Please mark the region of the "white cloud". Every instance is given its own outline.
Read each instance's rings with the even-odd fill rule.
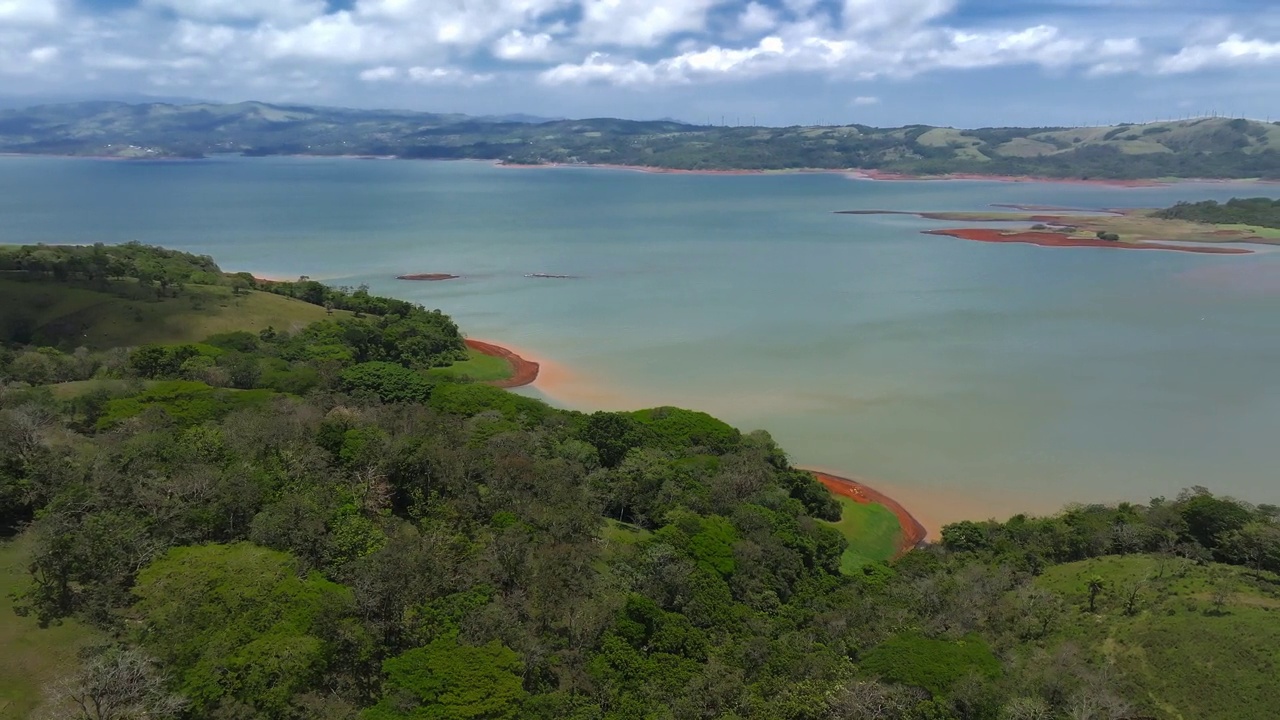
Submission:
[[[657,78],[655,69],[649,65],[635,60],[615,62],[609,55],[593,51],[581,64],[562,64],[541,73],[539,79],[544,83],[550,85],[583,84],[595,82],[607,82],[622,85],[647,84],[655,82]]]
[[[60,56],[60,52],[59,48],[51,46],[44,46],[33,49],[28,53],[28,57],[34,62],[38,64],[46,64],[55,61]]]
[[[422,84],[435,85],[462,85],[466,86],[486,83],[495,79],[493,74],[478,74],[451,67],[418,67],[408,68],[407,75],[411,81]]]
[[[412,49],[414,39],[385,26],[359,22],[348,10],[319,17],[304,25],[286,30],[279,30],[271,26],[264,26],[257,33],[255,39],[268,57],[325,60],[340,62],[363,62],[403,56]]]
[[[1029,64],[1053,68],[1094,65],[1101,58],[1123,56],[1134,49],[1129,41],[1097,41],[1066,37],[1055,27],[1038,26],[1022,30],[971,32],[935,30],[921,30],[886,43],[866,39],[832,39],[818,36],[794,37],[767,36],[752,48],[727,48],[716,45],[703,49],[689,51],[649,63],[592,52],[581,64],[565,63],[543,73],[539,79],[546,84],[578,84],[602,82],[624,85],[651,84],[683,84],[699,80],[734,79],[779,73],[820,71],[866,79],[888,76],[905,78],[933,70],[948,69],[958,70]]]
[[[844,0],[842,15],[843,25],[846,30],[858,33],[865,33],[871,31],[891,31],[915,28],[952,11],[956,4],[956,0]]]
[[[325,0],[141,0],[145,6],[170,10],[181,18],[218,22],[229,21],[265,20],[278,23],[301,23],[318,17],[326,11]]]
[[[210,25],[183,20],[177,24],[171,42],[182,52],[212,55],[222,53],[241,39],[241,34],[234,28],[223,25]]]
[[[579,25],[579,39],[586,44],[633,46],[653,46],[678,33],[702,31],[705,27],[707,12],[714,6],[720,4],[725,0],[581,0],[583,17]]]
[[[359,78],[363,81],[368,82],[381,82],[396,79],[399,75],[399,69],[391,66],[380,66],[374,68],[366,69],[359,74]]]
[[[751,1],[737,18],[738,30],[745,34],[751,35],[773,30],[778,26],[779,20],[777,14],[770,8],[758,2]]]
[[[0,0],[0,26],[7,25],[51,25],[56,23],[60,20],[62,0]]]
[[[357,0],[355,13],[360,20],[380,24],[391,24],[404,34],[417,36],[426,42],[472,48],[488,42],[513,30],[523,29],[548,13],[573,7],[577,0]]]
[[[1087,77],[1128,73],[1188,74],[1211,69],[1280,64],[1280,11],[1263,11],[1242,19],[1223,11],[1207,17],[1186,0],[1134,25],[1131,14],[1116,24],[1099,19],[1112,8],[1103,0],[1067,0],[1071,13],[972,18],[956,11],[962,0],[346,0],[338,11],[331,0],[140,0],[104,11],[83,0],[0,0],[0,70],[12,87],[55,83],[147,90],[148,85],[192,87],[192,94],[274,98],[316,90],[332,101],[390,97],[402,83],[470,87],[510,75],[522,93],[532,92],[520,81],[570,87],[593,83],[650,88],[805,74],[842,81],[883,77],[906,78],[939,70],[962,71],[984,68],[1030,66]],[[1130,13],[1138,2],[1156,8],[1156,0],[1115,0]],[[512,94],[516,105],[535,95]],[[872,100],[854,98],[848,104],[861,107]],[[574,91],[566,88],[558,98],[572,100]]]
[[[493,44],[492,51],[494,56],[504,60],[517,61],[541,61],[551,59],[558,51],[553,45],[553,37],[547,33],[527,34],[517,28],[503,36]]]
[[[880,104],[881,101],[879,97],[871,96],[857,96],[851,101],[851,105],[863,107]]]
[[[1195,45],[1184,48],[1177,54],[1163,58],[1157,65],[1157,71],[1163,74],[1189,73],[1208,68],[1227,67],[1280,63],[1280,42],[1272,42],[1255,39],[1247,39],[1238,34],[1233,34],[1224,40],[1216,44]]]

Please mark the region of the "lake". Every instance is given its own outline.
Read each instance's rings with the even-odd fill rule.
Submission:
[[[707,410],[745,429],[766,428],[796,462],[863,478],[896,496],[930,526],[962,518],[1052,511],[1068,502],[1144,500],[1196,484],[1256,502],[1279,503],[1277,431],[1280,415],[1280,252],[1233,256],[979,243],[918,233],[947,225],[905,216],[835,216],[836,209],[983,210],[993,203],[1045,204],[1087,208],[1164,206],[1182,200],[1280,194],[1280,185],[1200,183],[1137,189],[1050,183],[864,181],[835,174],[716,176],[646,174],[618,170],[497,168],[485,163],[286,158],[138,162],[0,157],[0,243],[140,241],[213,255],[224,269],[290,277],[302,274],[412,300],[449,312],[471,336],[507,343],[549,364],[542,392],[558,404],[590,410],[673,404]],[[435,284],[396,281],[395,274],[444,271],[465,277]],[[575,276],[570,279],[529,278],[534,273]]]

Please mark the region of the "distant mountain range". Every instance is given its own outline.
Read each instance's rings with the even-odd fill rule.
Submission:
[[[668,120],[638,121],[611,119],[555,120],[524,115],[480,117],[393,110],[365,110],[249,102],[230,104],[195,103],[185,104],[94,101],[0,110],[0,152],[145,158],[200,157],[218,153],[388,156],[439,159],[489,159],[521,164],[564,163],[630,165],[693,170],[775,170],[809,168],[855,168],[928,175],[958,173],[1079,178],[1280,178],[1280,123],[1218,118],[1085,128],[988,128],[967,130],[919,125],[879,129],[862,125],[781,128],[702,126]]]

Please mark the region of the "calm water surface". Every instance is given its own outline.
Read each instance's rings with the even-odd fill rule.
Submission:
[[[238,159],[142,163],[0,157],[0,242],[146,242],[211,254],[227,269],[359,284],[451,313],[471,335],[505,341],[573,371],[548,391],[557,402],[585,409],[677,404],[708,410],[744,428],[767,428],[799,461],[879,481],[930,522],[1055,508],[1068,501],[1146,499],[1198,484],[1258,502],[1279,502],[1280,332],[1280,253],[1228,256],[983,244],[918,234],[938,224],[903,216],[838,216],[840,209],[977,210],[999,202],[1093,207],[1164,206],[1178,200],[1280,194],[1276,185],[1189,184],[1147,190],[1051,184],[866,182],[833,175],[706,177],[599,170],[501,169],[484,164],[300,159]],[[452,272],[466,277],[443,283],[406,283],[392,278],[404,272]],[[525,278],[537,272],[579,276],[571,281]]]

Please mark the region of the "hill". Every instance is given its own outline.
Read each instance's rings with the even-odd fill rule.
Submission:
[[[1036,586],[1057,594],[1080,613],[1075,621],[1062,626],[1057,633],[1063,641],[1100,648],[1122,677],[1128,693],[1159,716],[1181,718],[1242,718],[1266,716],[1266,708],[1280,705],[1280,688],[1272,681],[1280,662],[1280,577],[1214,563],[1202,564],[1171,556],[1147,555],[1101,558],[1052,567],[1036,580]],[[1089,584],[1096,577],[1104,584],[1094,613],[1087,613]]]
[[[22,310],[5,313],[0,330],[6,337],[20,331],[36,344],[70,348],[82,346],[93,350],[160,342],[195,342],[212,335],[239,330],[258,333],[269,328],[293,332],[326,317],[325,308],[265,292],[249,289],[237,294],[231,287],[193,284],[185,286],[177,296],[157,296],[153,290],[135,285],[119,285],[106,289],[0,277],[0,303]],[[341,317],[351,314],[337,311]]]
[[[0,617],[0,700],[53,717],[79,716],[79,700],[96,707],[98,717],[402,720],[413,718],[512,720],[808,720],[1259,719],[1274,717],[1280,558],[1280,508],[1219,497],[1200,487],[1143,504],[1073,506],[1054,516],[956,523],[943,528],[940,543],[879,562],[901,542],[883,512],[850,512],[763,431],[744,432],[702,412],[670,407],[624,412],[578,413],[439,371],[459,362],[482,375],[451,318],[409,303],[307,281],[265,284],[220,272],[211,258],[137,245],[0,249],[3,271],[78,306],[88,296],[139,291],[166,303],[210,287],[248,298],[253,290],[325,313],[301,329],[232,330],[197,339],[66,353],[11,334],[0,342],[0,575],[19,617]],[[67,393],[55,382],[97,382]]]
[[[1218,118],[1085,128],[985,128],[968,130],[917,125],[898,128],[875,128],[863,125],[782,128],[702,126],[672,121],[633,121],[606,118],[544,121],[523,116],[477,118],[459,115],[250,103],[175,105],[90,102],[0,111],[0,152],[145,158],[200,157],[215,153],[397,156],[403,158],[500,160],[520,164],[583,163],[693,170],[780,170],[804,168],[868,169],[917,174],[968,173],[1123,179],[1173,177],[1280,178],[1280,123]]]

